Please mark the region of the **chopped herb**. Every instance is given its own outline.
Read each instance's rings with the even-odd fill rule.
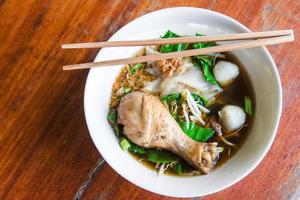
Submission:
[[[169,153],[170,152],[156,150],[152,150],[152,152],[151,150],[147,156],[147,160],[148,160],[155,163],[167,163],[174,162],[179,160],[179,158],[173,154]]]
[[[183,171],[183,165],[181,163],[177,163],[175,167],[175,172],[177,175],[181,175]]]
[[[180,122],[179,124],[183,131],[187,135],[191,138],[197,141],[201,142],[205,142],[211,138],[214,134],[214,133],[213,129],[209,128],[204,128],[197,125],[193,122]]]
[[[124,88],[124,93],[127,94],[131,92],[132,90],[133,89],[127,86],[122,87]]]
[[[134,64],[134,65],[130,67],[130,73],[131,75],[135,74],[138,70],[143,69],[145,65],[142,63],[136,63],[138,64]]]
[[[188,48],[189,44],[168,44],[166,45],[162,45],[160,48],[160,52],[162,53],[166,53],[178,51],[182,51]],[[178,34],[172,32],[169,30],[162,36],[160,37],[163,38],[177,38],[182,36],[176,35]]]
[[[213,69],[214,61],[213,57],[208,55],[201,55],[197,56],[193,56],[193,62],[194,66],[199,67],[201,66],[205,80],[210,83],[215,84],[217,84],[217,82],[212,72]],[[193,48],[195,49],[204,48],[215,46],[216,46],[216,43],[214,42],[204,42],[200,43],[197,43],[193,44]],[[196,33],[196,36],[203,36],[202,34]]]
[[[126,151],[127,151],[131,146],[130,142],[125,138],[122,138],[120,141],[120,145],[123,150]]]
[[[251,116],[252,116],[253,112],[252,111],[252,103],[250,98],[246,96],[244,100],[244,106],[245,112]]]

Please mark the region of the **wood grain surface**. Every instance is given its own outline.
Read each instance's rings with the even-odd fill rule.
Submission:
[[[283,110],[279,130],[271,149],[260,165],[248,176],[230,188],[215,194],[200,198],[203,199],[300,199],[300,138],[299,134],[300,104],[300,42],[297,38],[300,33],[300,0],[161,0],[144,1],[140,0],[91,0],[87,1],[77,0],[0,0],[0,199],[71,199],[75,197],[82,199],[172,199],[143,190],[125,180],[103,162],[88,133],[83,112],[83,91],[88,70],[62,72],[61,65],[92,61],[98,50],[62,51],[59,44],[66,43],[88,41],[101,41],[106,40],[121,27],[133,19],[146,13],[162,8],[177,6],[192,6],[206,8],[226,14],[238,20],[254,31],[261,31],[290,28],[294,30],[296,39],[294,43],[268,47],[279,69],[283,87]]]

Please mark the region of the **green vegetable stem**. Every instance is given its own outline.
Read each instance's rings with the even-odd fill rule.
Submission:
[[[246,96],[244,100],[244,107],[245,111],[248,115],[252,116],[253,112],[252,106],[252,102],[250,98],[247,96]]]

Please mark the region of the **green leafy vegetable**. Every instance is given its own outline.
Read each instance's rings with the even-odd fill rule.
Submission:
[[[179,163],[177,163],[175,167],[175,173],[179,175],[181,175],[183,171],[183,165]]]
[[[127,151],[131,146],[130,142],[125,138],[122,138],[120,141],[120,145],[123,150]]]
[[[194,49],[204,48],[209,47],[216,46],[216,43],[214,42],[202,42],[200,43],[194,43],[193,46]],[[196,33],[196,36],[205,36],[202,34]]]
[[[201,66],[204,76],[205,80],[210,83],[215,84],[217,84],[217,82],[212,72],[214,61],[213,57],[208,55],[201,55],[197,56],[193,56],[193,63],[196,67],[200,67]],[[197,43],[193,44],[193,48],[195,49],[204,48],[215,46],[216,46],[216,43],[214,42],[204,42],[200,43]],[[200,34],[196,33],[196,36],[202,36],[204,35]]]
[[[143,69],[145,65],[142,63],[136,63],[138,64],[134,64],[134,65],[130,67],[130,73],[131,75],[135,74],[138,70]]]
[[[119,136],[121,135],[123,131],[123,127],[122,126],[117,124],[117,112],[114,108],[108,115],[107,118],[109,122],[115,131],[116,135]]]
[[[120,145],[123,150],[128,150],[133,153],[135,154],[139,154],[141,155],[146,153],[146,150],[144,148],[137,145],[132,142],[128,139],[124,137],[123,136],[120,140]]]
[[[162,45],[160,48],[160,52],[162,53],[166,53],[178,51],[182,51],[188,48],[189,44],[168,44],[166,45]],[[163,38],[177,38],[182,36],[176,35],[178,34],[172,32],[169,30],[162,36],[160,37]]]
[[[205,55],[200,55],[198,56],[194,56],[193,59],[193,63],[196,67],[200,67],[201,66],[205,80],[210,83],[214,84],[218,84],[214,76],[212,71],[213,69],[213,58],[211,56]]]
[[[179,159],[178,157],[170,153],[165,151],[153,150],[152,152],[151,150],[147,156],[147,160],[148,160],[155,163],[168,163],[178,161]]]
[[[173,93],[175,94],[171,94],[163,96],[161,99],[163,102],[168,103],[172,101],[179,101],[180,97],[180,94],[178,93]]]
[[[246,96],[244,100],[244,106],[245,112],[251,116],[252,116],[253,112],[252,111],[252,103],[250,98]]]
[[[132,88],[127,86],[122,87],[124,88],[124,93],[127,94],[131,92],[132,90]]]
[[[182,129],[186,135],[187,135],[191,138],[197,141],[201,142],[205,142],[211,138],[214,134],[214,133],[213,129],[209,128],[203,128],[197,125],[193,122],[180,122],[179,124]]]
[[[108,118],[108,120],[111,125],[115,125],[117,121],[117,111],[116,110],[112,110],[108,115],[107,120]]]
[[[139,146],[132,143],[130,147],[129,146],[129,151],[136,154],[140,154],[141,155],[146,153],[146,150],[142,147]]]
[[[163,38],[176,38],[180,37],[180,36],[173,32],[169,30],[162,36],[160,37]]]
[[[209,103],[209,101],[203,97],[200,96],[194,93],[191,94],[193,98],[196,102],[202,104],[200,105],[207,106]]]

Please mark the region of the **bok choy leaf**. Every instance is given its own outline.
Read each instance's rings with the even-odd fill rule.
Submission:
[[[188,48],[189,44],[169,44],[165,45],[162,45],[160,48],[160,52],[163,53],[167,53],[171,52],[182,51]],[[182,37],[173,32],[169,30],[162,36],[160,37],[163,38],[175,38]]]
[[[214,134],[214,130],[210,128],[204,128],[197,125],[193,122],[180,122],[179,124],[182,129],[184,133],[194,140],[195,140],[199,142],[205,142],[211,138]]]
[[[212,84],[218,84],[216,80],[212,71],[213,69],[213,58],[211,56],[205,55],[200,55],[198,56],[194,56],[193,58],[193,62],[194,66],[198,67],[202,67],[201,68],[203,72],[204,77],[206,81]]]
[[[153,150],[154,151],[150,151],[147,156],[147,160],[148,160],[155,163],[168,163],[172,162],[179,161],[179,158],[173,154],[170,153],[165,151]]]
[[[217,84],[217,82],[212,72],[214,63],[214,60],[212,56],[206,55],[200,55],[196,56],[193,56],[193,63],[196,67],[200,67],[201,66],[205,80],[210,83],[215,84]],[[216,43],[214,42],[204,42],[200,43],[196,43],[192,45],[194,49],[205,48],[209,47],[216,46]],[[202,34],[196,33],[196,36],[203,36]]]

